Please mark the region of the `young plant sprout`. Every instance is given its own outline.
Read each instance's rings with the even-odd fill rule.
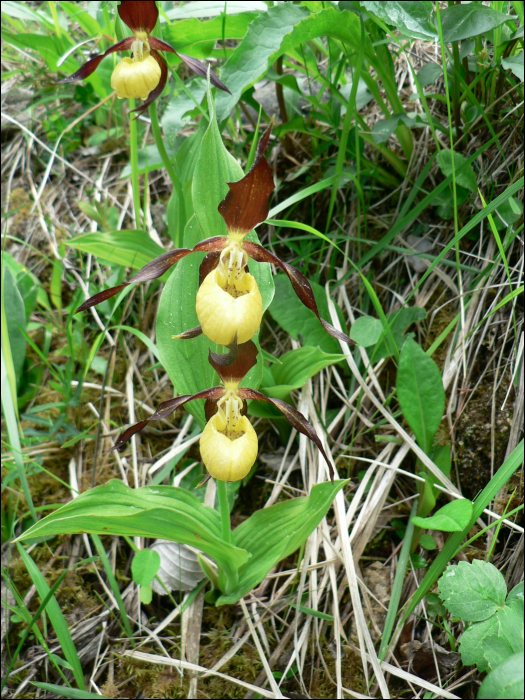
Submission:
[[[193,400],[206,399],[205,411],[207,422],[200,440],[201,457],[210,476],[219,481],[231,482],[241,480],[248,474],[256,459],[258,450],[257,436],[246,415],[246,400],[254,400],[268,402],[280,411],[292,426],[313,441],[321,452],[328,465],[332,482],[334,474],[333,467],[314,428],[299,411],[282,400],[270,398],[257,391],[239,386],[242,380],[255,365],[258,351],[252,340],[243,344],[235,345],[234,360],[228,354],[222,355],[209,352],[209,361],[220,377],[222,386],[205,390],[192,395],[180,396],[162,403],[154,414],[148,418],[135,424],[122,433],[111,450],[121,450],[132,437],[146,427],[150,421],[165,419],[181,406]]]
[[[230,191],[217,209],[226,223],[228,236],[216,236],[202,241],[192,249],[177,249],[165,253],[146,265],[128,282],[95,294],[80,306],[76,312],[84,311],[116,295],[128,285],[157,279],[182,258],[194,252],[209,252],[200,267],[200,286],[197,294],[196,305],[197,316],[201,325],[173,337],[180,339],[193,338],[203,333],[213,342],[228,346],[235,342],[243,343],[251,339],[258,329],[262,318],[262,300],[256,281],[248,270],[248,261],[273,263],[287,275],[300,301],[314,313],[326,331],[335,338],[354,345],[350,338],[321,318],[310,283],[301,272],[258,244],[245,239],[248,233],[267,218],[269,210],[268,202],[274,187],[272,172],[264,156],[268,143],[272,126],[260,138],[253,166],[246,176],[234,183],[227,183]]]
[[[119,99],[141,99],[145,103],[133,111],[141,113],[148,108],[150,104],[160,96],[166,84],[168,72],[167,64],[158,51],[163,51],[175,54],[196,73],[205,79],[207,75],[207,65],[193,58],[178,53],[167,43],[151,35],[157,22],[159,13],[154,0],[123,0],[118,7],[119,17],[133,33],[134,37],[129,37],[111,46],[102,54],[97,55],[86,63],[72,75],[60,81],[60,85],[84,79],[91,75],[106,56],[115,52],[131,50],[133,56],[123,58],[114,69],[111,80],[111,86],[116,92]],[[228,93],[228,88],[214,75],[210,74],[211,84]]]

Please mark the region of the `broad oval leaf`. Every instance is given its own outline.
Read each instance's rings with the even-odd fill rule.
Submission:
[[[473,505],[471,501],[464,499],[457,499],[447,504],[430,517],[423,518],[416,516],[412,518],[412,522],[418,527],[426,529],[436,530],[446,532],[459,532],[465,529],[468,525],[472,516],[473,509]]]
[[[396,384],[398,399],[404,415],[415,435],[418,443],[425,453],[429,454],[434,437],[442,419],[445,405],[445,395],[441,375],[436,364],[413,339],[408,338],[403,346],[400,356]]]
[[[230,572],[238,568],[248,560],[249,553],[223,541],[220,514],[215,510],[205,506],[192,494],[180,488],[165,486],[147,487],[132,489],[116,479],[84,493],[37,523],[22,534],[19,540],[25,540],[37,537],[86,532],[90,534],[139,536],[164,539],[193,546],[201,550]]]
[[[376,344],[381,336],[383,329],[383,325],[380,320],[369,316],[361,316],[353,323],[350,332],[350,337],[359,345],[366,348]]]
[[[221,596],[216,605],[233,604],[259,584],[274,565],[297,550],[305,541],[325,516],[337,493],[350,481],[341,480],[334,483],[322,483],[313,487],[310,496],[286,501],[256,512],[235,529],[234,538],[236,545],[251,553],[251,560],[240,569],[238,586],[229,594]]]
[[[516,15],[508,15],[483,5],[477,2],[473,2],[468,4],[456,4],[441,11],[441,21],[444,41],[448,43],[459,41],[480,35],[490,31],[510,20],[516,19]]]

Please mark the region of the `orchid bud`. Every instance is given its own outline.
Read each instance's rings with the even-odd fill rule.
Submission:
[[[217,412],[207,423],[200,439],[200,445],[201,457],[208,472],[215,479],[228,482],[238,481],[247,476],[256,459],[258,450],[258,443],[257,436],[248,418],[239,414],[239,410],[232,411],[228,401],[224,407],[219,407]]]
[[[161,77],[161,69],[158,63],[151,55],[147,55],[141,60],[137,60],[126,57],[121,60],[114,69],[111,79],[111,87],[116,91],[118,99],[137,99],[146,100],[151,92],[156,88],[160,81]]]
[[[197,293],[196,311],[203,333],[213,342],[223,345],[230,345],[237,335],[237,342],[241,344],[250,340],[260,327],[262,316],[262,299],[255,278],[244,270],[245,261],[242,251],[235,243],[222,254],[218,266],[206,276]]]

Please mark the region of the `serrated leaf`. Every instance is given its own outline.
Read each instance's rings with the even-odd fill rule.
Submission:
[[[524,697],[524,676],[523,653],[517,653],[507,659],[487,676],[480,687],[478,694],[478,700],[520,699]]]
[[[448,43],[459,41],[484,34],[512,19],[516,19],[516,15],[508,15],[485,6],[480,3],[470,3],[468,4],[454,5],[444,9],[441,13],[441,21],[444,41]]]
[[[314,486],[309,497],[292,499],[258,511],[238,526],[234,532],[234,540],[237,546],[251,553],[252,557],[249,563],[240,568],[238,586],[228,595],[222,595],[216,605],[234,604],[261,582],[273,566],[299,548],[322,520],[339,490],[347,484],[348,480],[333,483],[325,483]]]
[[[494,669],[502,663],[506,659],[512,655],[512,649],[508,642],[502,637],[495,635],[491,635],[483,640],[482,644],[484,656],[490,669]]]
[[[445,405],[445,395],[441,375],[436,364],[413,339],[408,338],[403,346],[400,356],[396,384],[399,403],[406,419],[415,434],[418,445],[429,455],[433,440],[442,419]]]
[[[485,621],[504,605],[507,590],[504,577],[496,567],[489,563],[475,559],[471,564],[462,561],[456,566],[448,566],[438,583],[439,594],[448,611],[454,616],[469,622]]]
[[[465,165],[468,159],[454,151],[454,168],[456,176],[456,184],[472,192],[477,191],[477,178],[472,165]],[[438,163],[443,174],[447,177],[452,176],[452,153],[443,149],[437,156]],[[462,166],[463,170],[459,171]]]
[[[458,499],[447,504],[430,517],[422,517],[416,516],[412,518],[412,522],[418,527],[446,532],[458,532],[464,530],[467,526],[472,516],[473,506],[469,500],[463,499]]]
[[[143,231],[130,230],[126,231],[100,232],[87,234],[65,241],[66,245],[80,251],[91,254],[108,262],[135,269],[140,269],[165,252],[161,247],[157,244]]]
[[[432,11],[432,7],[430,3],[419,2],[415,1],[405,1],[401,2],[389,0],[389,2],[367,1],[362,2],[363,6],[388,24],[392,25],[403,34],[410,37],[427,39],[430,38],[437,38],[438,34],[430,19]]]
[[[497,634],[498,628],[497,616],[491,615],[488,619],[475,623],[468,627],[461,637],[459,647],[463,664],[467,666],[475,664],[480,672],[488,671],[488,665],[484,656],[483,645],[484,640],[491,635]]]

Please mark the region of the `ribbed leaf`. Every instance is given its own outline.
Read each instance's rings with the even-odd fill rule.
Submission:
[[[218,512],[201,504],[194,495],[182,489],[167,486],[145,487],[133,490],[115,479],[105,485],[90,490],[45,518],[23,533],[19,540],[63,534],[73,534],[83,532],[102,535],[122,535],[158,538],[189,545],[200,549],[231,573],[249,559],[248,553],[227,543],[222,539],[221,520]]]
[[[250,552],[252,556],[248,563],[240,568],[238,585],[231,594],[222,596],[217,600],[217,605],[234,604],[261,582],[273,566],[299,548],[318,525],[326,514],[333,500],[341,488],[347,484],[349,480],[341,480],[333,484],[325,483],[314,486],[309,497],[292,499],[258,511],[240,525],[234,532],[234,538],[236,545]]]

